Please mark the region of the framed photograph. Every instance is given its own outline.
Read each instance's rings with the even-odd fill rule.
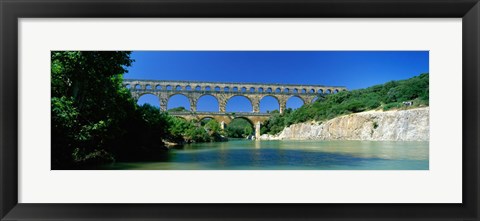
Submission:
[[[478,84],[479,64],[479,4],[477,0],[457,1],[430,0],[400,1],[333,1],[329,0],[297,1],[153,1],[1,1],[1,136],[1,220],[118,220],[193,220],[197,219],[240,220],[339,220],[382,219],[395,220],[479,220]]]

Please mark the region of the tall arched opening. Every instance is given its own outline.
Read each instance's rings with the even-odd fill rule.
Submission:
[[[142,94],[137,101],[137,103],[140,107],[141,106],[145,104],[146,104],[159,108],[160,106],[159,98],[155,95],[151,94]]]
[[[226,106],[226,112],[251,112],[253,111],[253,107],[251,101],[247,98],[243,96],[234,96],[229,99],[228,100]]]
[[[218,112],[219,110],[219,106],[218,101],[214,96],[210,95],[202,95],[197,101],[197,112]]]
[[[190,104],[189,100],[185,95],[181,94],[177,94],[170,97],[167,104],[167,110],[173,112],[177,112],[188,111],[192,110],[190,108]]]
[[[301,108],[299,107],[303,106],[304,102],[302,99],[296,96],[293,96],[289,98],[286,103],[286,107],[287,109],[289,108],[294,109]]]
[[[260,101],[260,112],[263,113],[269,113],[277,111],[277,113],[280,109],[280,107],[279,102],[277,98],[273,96],[264,96]]]

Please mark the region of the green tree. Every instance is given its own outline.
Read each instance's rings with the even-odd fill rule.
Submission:
[[[219,133],[221,132],[221,128],[219,123],[216,121],[212,119],[213,120],[210,120],[206,123],[204,127],[205,127],[210,134]]]
[[[127,111],[133,109],[133,102],[127,90],[122,87],[122,74],[127,72],[126,67],[130,66],[132,61],[129,56],[130,52],[94,52],[72,51],[52,51],[51,56],[52,138],[52,167],[57,168],[62,166],[83,163],[98,163],[113,160],[112,152],[106,148],[110,144],[115,143],[115,139],[126,132],[120,127],[121,122],[126,119]]]
[[[226,130],[225,130],[227,137],[236,138],[244,138],[248,136],[253,134],[253,127],[249,121],[245,119],[241,118],[236,118],[228,125],[227,126]]]

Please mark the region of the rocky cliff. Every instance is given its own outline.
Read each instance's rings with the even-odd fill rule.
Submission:
[[[269,135],[265,134],[260,137],[261,140],[306,140],[310,139],[315,140],[380,140],[403,141],[429,141],[429,107],[406,110],[380,111],[370,111],[342,116],[323,122],[311,122],[294,124],[286,128],[277,135]]]

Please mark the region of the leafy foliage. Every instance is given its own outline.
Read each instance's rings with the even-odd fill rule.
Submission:
[[[237,118],[231,122],[226,128],[225,131],[227,135],[227,137],[236,138],[245,138],[249,136],[249,135],[253,135],[253,127],[249,121],[245,119],[239,118]]]
[[[128,91],[121,86],[122,74],[127,72],[126,67],[130,65],[132,61],[129,57],[130,52],[92,52],[72,51],[60,52],[52,51],[51,56],[51,85],[52,141],[52,168],[65,168],[73,165],[108,162],[114,160],[113,149],[119,139],[127,132],[121,127],[128,114],[134,110],[134,104]]]
[[[168,126],[169,134],[166,139],[172,142],[179,143],[205,142],[225,141],[223,132],[220,127],[219,123],[213,120],[204,121],[200,122],[193,120],[188,121],[182,118],[170,116],[168,116]]]

